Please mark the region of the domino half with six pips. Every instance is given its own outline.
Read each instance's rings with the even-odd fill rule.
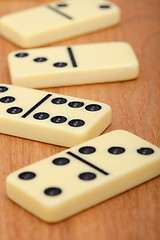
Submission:
[[[35,140],[69,147],[75,145],[99,135],[101,133],[107,128],[111,121],[111,108],[106,104],[89,100],[67,96],[43,91],[20,87],[4,84],[0,84],[0,132],[3,133],[21,137]]]
[[[10,53],[8,59],[10,73],[12,84],[17,85],[34,88],[73,85],[87,84],[96,83],[129,80],[136,78],[139,72],[139,64],[135,54],[131,46],[125,42],[111,42],[107,43],[102,43],[87,44],[68,46],[52,47],[28,50],[23,50]]]
[[[160,173],[160,149],[152,144],[126,131],[121,130],[117,130],[108,133],[72,148],[35,163],[16,171],[8,176],[6,182],[7,193],[10,199],[17,203],[24,208],[38,217],[48,222],[56,222],[62,220],[96,204],[125,191],[159,175]]]
[[[11,41],[20,46],[25,48],[32,47],[40,46],[46,44],[75,36],[81,34],[112,26],[117,24],[120,20],[120,11],[119,7],[109,1],[103,0],[65,0],[61,1],[58,1],[18,12],[9,14],[0,18],[0,30],[2,35]]]

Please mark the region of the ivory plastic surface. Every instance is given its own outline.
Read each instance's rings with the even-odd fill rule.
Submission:
[[[20,46],[26,48],[30,47],[34,47],[46,44],[85,33],[112,26],[118,24],[120,20],[120,11],[119,7],[109,1],[101,0],[66,0],[62,1],[59,1],[40,6],[9,14],[0,18],[0,30],[2,35],[11,41]]]
[[[138,61],[132,48],[128,43],[122,42],[111,42],[98,43],[68,46],[43,48],[30,50],[23,50],[10,53],[8,59],[12,84],[34,88],[57,86],[75,85],[96,83],[129,80],[138,77],[139,67]]]
[[[21,137],[39,141],[55,144],[69,147],[75,145],[99,135],[101,133],[107,128],[111,121],[111,108],[106,104],[98,102],[53,93],[10,85],[4,84],[0,84],[0,132],[7,134]]]
[[[6,181],[7,193],[10,199],[38,217],[48,222],[56,222],[62,220],[98,203],[123,192],[159,175],[160,173],[160,149],[152,144],[126,131],[121,130],[117,130],[108,133],[77,146],[35,163],[16,171],[8,176]]]

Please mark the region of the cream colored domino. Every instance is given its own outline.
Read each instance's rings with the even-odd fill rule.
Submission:
[[[107,43],[103,43],[85,44],[81,45],[54,47],[18,51],[10,53],[8,59],[12,84],[34,88],[38,88],[56,86],[76,85],[115,81],[129,80],[137,77],[139,70],[139,66],[138,61],[133,50],[129,44],[124,42],[113,42]]]
[[[70,147],[85,141],[99,135],[101,133],[107,128],[111,121],[111,108],[106,104],[98,102],[53,93],[10,85],[4,84],[0,84],[0,132],[6,134],[17,136],[30,139],[55,144]]]
[[[118,24],[120,20],[120,11],[119,7],[112,3],[108,1],[104,0],[64,0],[62,1],[58,1],[18,12],[14,13],[1,17],[0,26],[1,34],[8,39],[18,45],[25,48],[39,46],[71,37],[81,34],[112,26]]]
[[[96,204],[125,191],[159,175],[160,173],[160,149],[152,144],[126,131],[121,130],[117,130],[108,133],[55,155],[30,165],[10,174],[7,178],[6,183],[7,193],[10,199],[17,203],[24,208],[38,217],[48,222],[56,222],[62,220]]]

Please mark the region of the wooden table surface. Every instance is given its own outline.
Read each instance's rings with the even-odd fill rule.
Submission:
[[[0,181],[1,185],[0,192],[0,239],[3,240],[40,240],[44,239],[65,240],[105,240],[109,239],[132,240],[160,240],[160,178],[158,177],[115,197],[57,224],[48,224],[38,219],[17,205],[7,198],[5,188],[5,179],[7,175],[15,170],[59,152],[66,149],[62,147],[38,142],[6,135],[0,134]],[[125,129],[143,138],[160,147],[160,69],[159,65],[160,61],[160,0],[113,0],[122,10],[122,16],[121,23],[113,28],[102,30],[48,45],[51,46],[110,41],[125,41],[131,44],[135,51],[140,63],[140,74],[137,80],[123,82],[99,84],[43,89],[49,91],[88,99],[97,100],[108,104],[112,107],[113,115],[112,123],[105,132],[117,129]],[[10,83],[10,80],[7,63],[7,55],[12,51],[21,49],[0,36],[0,83]],[[0,1],[0,16],[9,13],[41,4],[47,1],[10,1]]]

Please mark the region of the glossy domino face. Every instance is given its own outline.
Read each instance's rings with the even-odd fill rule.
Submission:
[[[128,43],[122,42],[112,42],[108,43],[104,42],[105,43],[99,43],[78,45],[57,47],[53,47],[28,50],[23,50],[10,53],[8,58],[11,80],[13,84],[27,87],[36,88],[56,86],[75,85],[97,83],[104,82],[128,80],[136,78],[139,71],[139,65],[135,54],[132,48]]]
[[[14,13],[3,16],[0,21],[1,34],[13,42],[20,46],[25,47],[34,47],[42,45],[67,38],[88,32],[94,31],[103,28],[112,26],[116,24],[120,21],[120,9],[114,4],[108,1],[104,0],[65,0],[63,1],[58,1],[44,5]]]
[[[70,216],[94,205],[142,183],[160,174],[160,149],[146,141],[128,132],[121,130],[117,130],[108,133],[77,146],[23,168],[9,175],[6,182],[7,191],[8,197],[35,215],[44,220],[50,222],[54,222],[62,220]]]
[[[73,146],[77,144],[99,135],[100,133],[104,131],[111,121],[111,109],[107,104],[73,97],[53,93],[42,91],[25,88],[4,84],[0,84],[0,132],[11,135],[59,145],[64,146]]]

